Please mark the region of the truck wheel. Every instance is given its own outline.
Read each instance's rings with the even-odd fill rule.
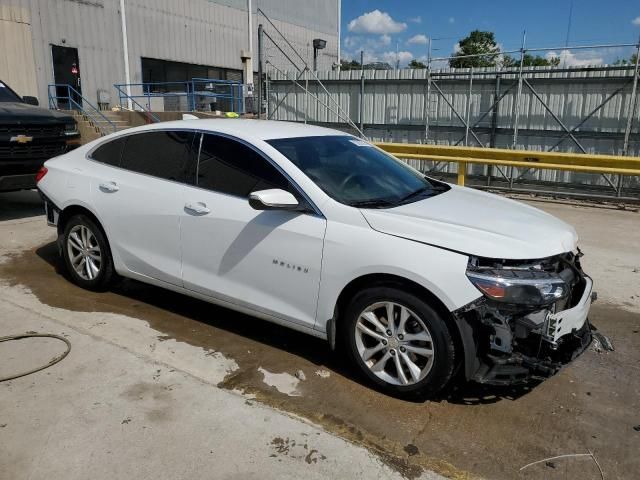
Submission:
[[[106,290],[114,279],[115,272],[109,246],[105,236],[102,231],[91,218],[82,214],[77,214],[70,218],[64,227],[62,243],[62,253],[67,271],[72,281],[81,287],[89,290],[100,291]]]
[[[342,338],[347,341],[346,349],[353,362],[368,380],[386,392],[397,396],[426,397],[434,395],[444,387],[452,376],[454,369],[454,343],[445,321],[439,313],[423,300],[409,293],[390,287],[376,287],[361,291],[352,300],[346,310],[341,327]]]

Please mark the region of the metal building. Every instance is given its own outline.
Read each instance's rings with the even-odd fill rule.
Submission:
[[[318,59],[318,69],[330,69],[339,62],[340,0],[130,0],[0,0],[0,77],[20,94],[37,96],[42,104],[47,104],[49,84],[73,84],[88,101],[108,106],[117,103],[114,84],[169,81],[186,81],[196,77],[240,81],[253,84],[253,74],[257,69],[257,26],[268,18],[281,31],[300,54],[312,63],[314,39],[321,38],[327,42]],[[274,53],[269,61],[289,70],[292,65]]]

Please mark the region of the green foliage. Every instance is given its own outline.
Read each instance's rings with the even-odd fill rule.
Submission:
[[[493,32],[474,30],[466,37],[460,40],[459,45],[459,51],[452,55],[456,58],[449,59],[449,63],[452,68],[468,68],[491,67],[496,66],[500,50],[498,46]],[[466,55],[478,55],[480,56],[469,57],[465,58]]]
[[[351,70],[357,70],[361,69],[361,64],[355,60],[346,60],[342,59],[340,63],[342,63],[340,67],[342,71]]]
[[[427,68],[426,64],[423,63],[414,59],[410,61],[408,65],[408,68],[413,69],[423,69]]]
[[[529,54],[525,54],[523,58],[523,66],[527,67],[534,66],[558,66],[560,63],[560,58],[556,57],[553,57],[550,59],[545,58],[538,55],[534,56]],[[504,55],[502,63],[502,67],[518,67],[520,62],[519,58],[515,58],[509,55]]]
[[[614,65],[635,65],[637,60],[637,54],[633,54],[628,60],[626,59],[617,59],[614,63]]]

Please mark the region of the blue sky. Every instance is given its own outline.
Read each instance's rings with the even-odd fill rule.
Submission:
[[[342,58],[359,58],[361,49],[365,49],[365,61],[386,61],[393,65],[398,44],[401,64],[405,65],[412,58],[425,59],[427,54],[426,37],[434,38],[432,55],[437,57],[450,55],[454,50],[457,41],[475,29],[493,31],[503,50],[511,50],[520,48],[522,33],[525,29],[528,47],[561,47],[565,45],[571,0],[548,0],[526,1],[519,0],[451,1],[409,0],[342,0]],[[573,0],[573,10],[569,40],[569,45],[628,43],[636,43],[640,34],[640,0]],[[562,48],[549,54],[562,57],[567,65],[612,63],[618,57],[629,58],[634,48],[610,48],[605,49],[562,52]]]

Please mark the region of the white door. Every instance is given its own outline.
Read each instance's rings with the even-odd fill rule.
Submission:
[[[91,157],[105,165],[96,165],[93,192],[95,205],[107,230],[112,249],[125,268],[130,272],[181,286],[180,221],[184,203],[184,180],[194,133],[182,131],[153,131],[123,137],[98,148]],[[121,161],[117,162],[117,155],[121,151]]]
[[[323,217],[314,212],[270,211],[255,211],[248,203],[249,192],[273,188],[284,188],[299,196],[284,175],[266,159],[245,144],[230,138],[205,134],[202,143],[197,175],[197,186],[185,188],[186,206],[182,219],[183,281],[187,288],[310,327],[314,327],[320,278],[321,260],[326,222]]]

